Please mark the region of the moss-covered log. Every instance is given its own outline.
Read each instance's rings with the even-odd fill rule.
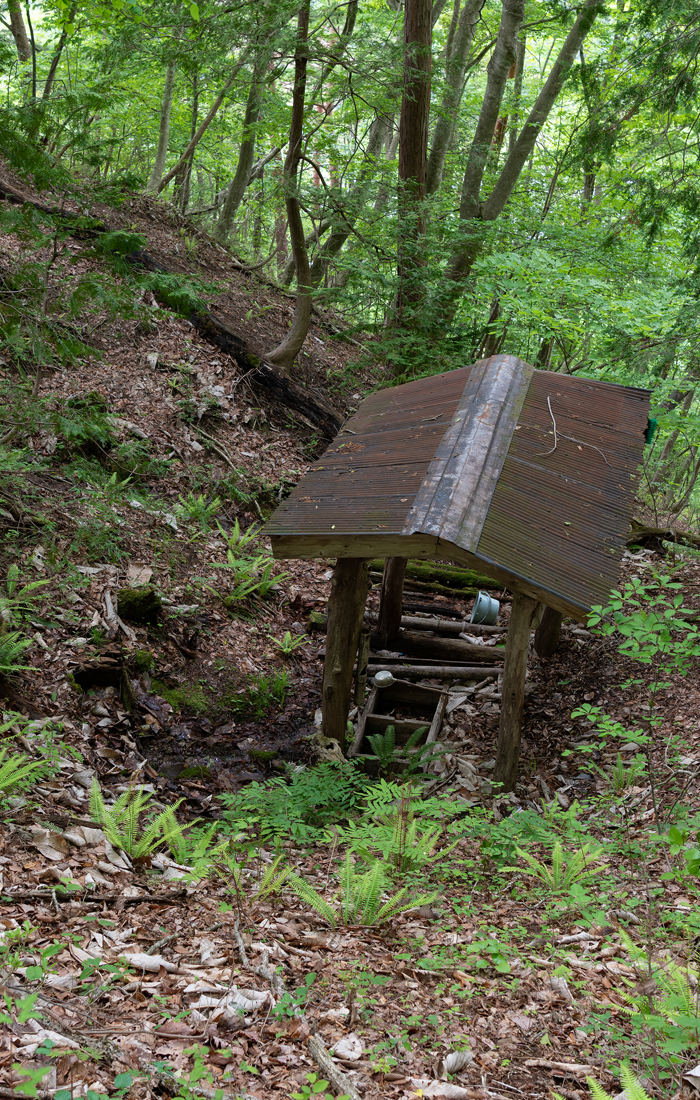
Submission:
[[[432,588],[435,584],[439,584],[448,589],[450,593],[467,590],[470,594],[479,589],[500,589],[504,586],[495,580],[475,571],[455,566],[417,560],[409,560],[406,569],[406,581],[421,582],[421,586],[426,584]],[[370,562],[370,569],[374,571],[381,571],[384,567],[383,559],[375,559]]]

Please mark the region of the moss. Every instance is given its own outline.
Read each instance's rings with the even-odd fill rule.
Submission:
[[[212,779],[212,774],[211,769],[202,765],[197,765],[195,766],[185,767],[178,775],[177,779],[195,779],[199,778],[204,779]]]
[[[131,661],[133,666],[136,671],[149,671],[155,666],[155,659],[153,654],[149,650],[142,649],[134,651],[131,657]]]
[[[197,715],[207,715],[215,709],[205,695],[201,687],[187,684],[174,688],[168,686],[165,682],[155,679],[152,682],[152,690],[167,701],[173,708],[174,712],[186,713]]]
[[[121,589],[118,595],[118,612],[121,618],[127,621],[143,625],[156,623],[162,607],[161,599],[152,587],[147,586],[136,588]]]
[[[248,752],[249,757],[256,762],[262,764],[268,763],[277,756],[277,750],[268,750],[250,749]]]
[[[83,688],[76,680],[72,673],[67,673],[66,680],[70,686],[72,690],[79,694],[83,694]]]

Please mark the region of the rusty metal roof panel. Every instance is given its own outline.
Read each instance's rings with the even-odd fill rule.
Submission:
[[[264,528],[270,536],[323,538],[324,553],[333,553],[333,538],[344,539],[337,552],[362,554],[362,537],[389,534],[401,538],[416,534],[438,536],[442,546],[452,545],[513,579],[513,587],[526,580],[539,591],[556,595],[565,605],[585,609],[604,598],[617,579],[620,553],[627,533],[648,416],[648,391],[536,370],[509,356],[497,356],[465,368],[372,394]]]
[[[568,599],[584,608],[603,600],[619,576],[619,559],[627,533],[648,416],[648,391],[538,371],[534,374],[477,548],[477,555],[541,586],[566,595]]]

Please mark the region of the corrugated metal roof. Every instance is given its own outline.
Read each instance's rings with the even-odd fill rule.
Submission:
[[[378,392],[367,398],[330,447],[273,515],[265,529],[278,556],[366,556],[363,546],[374,556],[384,536],[392,536],[392,554],[398,538],[418,531],[440,538],[440,556],[448,556],[453,546],[457,560],[478,559],[484,572],[512,581],[513,585],[552,594],[553,604],[584,609],[603,600],[617,579],[619,557],[628,529],[648,414],[649,391],[532,369],[511,357],[498,356],[466,368]],[[483,400],[470,414],[490,424],[492,446],[480,447],[475,461],[463,463],[459,477],[443,476],[459,467],[459,439],[474,441],[461,419],[469,395],[480,390]],[[509,373],[521,380],[519,416],[488,415],[487,404],[508,392],[492,381]],[[472,370],[496,388],[469,385]],[[482,474],[491,462],[492,476],[486,482]],[[475,526],[474,514],[483,512]]]

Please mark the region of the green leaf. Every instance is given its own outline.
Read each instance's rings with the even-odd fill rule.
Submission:
[[[194,22],[199,22],[199,6],[195,3],[190,3],[190,14]]]

